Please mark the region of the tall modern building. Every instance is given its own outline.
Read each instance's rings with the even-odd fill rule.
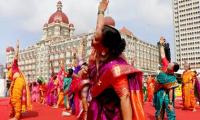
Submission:
[[[34,80],[41,76],[42,77],[47,80],[51,73],[50,68],[50,62],[52,62],[56,73],[59,71],[59,61],[64,59],[66,66],[72,64],[72,59],[73,55],[72,52],[75,48],[77,51],[77,56],[79,56],[81,61],[87,61],[90,53],[91,47],[91,43],[93,32],[90,32],[79,35],[74,35],[75,28],[73,24],[69,22],[67,15],[62,11],[62,3],[59,1],[57,4],[57,11],[51,15],[47,23],[44,24],[43,29],[43,34],[40,40],[35,44],[24,49],[20,50],[19,57],[19,64],[20,68],[24,73],[26,77],[30,80]],[[128,62],[131,64],[147,73],[157,72],[156,71],[158,68],[158,50],[157,46],[144,42],[140,40],[130,32],[127,28],[123,27],[120,31],[122,37],[126,40],[127,46],[124,52]],[[9,46],[6,50],[7,59],[6,63],[10,63],[13,61],[14,53],[14,48]]]
[[[174,30],[175,34],[174,34],[176,54],[176,60],[180,65],[181,63],[181,67],[183,70],[183,66],[184,62],[186,62],[190,63],[192,69],[199,69],[200,71],[200,0],[173,0],[173,12]]]
[[[3,78],[4,78],[4,67],[1,63],[0,65],[0,79]]]

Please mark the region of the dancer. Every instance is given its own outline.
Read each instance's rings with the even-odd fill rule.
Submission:
[[[195,93],[198,106],[199,105],[200,99],[200,81],[198,77],[198,73],[195,71],[194,70],[195,76],[194,75],[195,79]]]
[[[52,108],[58,108],[59,106],[64,104],[64,93],[63,82],[64,76],[66,76],[65,68],[64,67],[64,63],[62,59],[59,63],[60,66],[60,70],[57,75],[57,86],[56,84],[57,88],[57,91],[58,99],[56,104],[57,105]]]
[[[184,108],[182,109],[192,109],[194,113],[196,110],[196,101],[194,93],[195,82],[196,78],[195,80],[195,74],[194,72],[190,70],[190,65],[187,63],[185,63],[184,68],[185,70],[182,75],[182,90],[183,106]]]
[[[81,105],[80,106],[80,111],[78,117],[79,120],[87,120],[87,116],[88,106],[89,103],[88,103],[90,100],[90,96],[89,92],[90,84],[88,73],[88,65],[87,63],[83,63],[81,66],[81,70],[79,71],[78,75],[81,80],[79,85],[78,88],[78,92]]]
[[[68,110],[70,116],[71,114],[70,115],[71,110],[69,101],[69,97],[68,94],[66,94],[69,89],[70,85],[71,85],[72,79],[73,69],[69,68],[71,69],[67,69],[66,67],[67,75],[64,79],[63,88],[64,86],[64,102],[66,109],[67,112]]]
[[[119,31],[113,27],[104,24],[104,13],[106,9],[108,4],[108,0],[103,0],[100,2],[98,14],[97,25],[95,35],[92,41],[93,50],[90,57],[89,71],[91,80],[92,88],[91,87],[92,100],[90,103],[88,110],[88,120],[95,120],[99,119],[101,120],[108,119],[117,120],[115,119],[134,120],[144,120],[145,117],[142,105],[143,100],[142,89],[142,72],[134,68],[130,65],[120,56],[125,48],[125,40],[121,38]]]
[[[152,75],[149,75],[147,79],[147,102],[152,102],[153,98],[154,90],[155,80]]]
[[[32,102],[39,102],[40,98],[40,94],[39,85],[37,82],[33,82],[32,84],[32,88],[31,92]]]
[[[20,119],[22,110],[23,111],[30,110],[31,108],[31,101],[29,88],[26,80],[23,74],[20,70],[18,66],[18,62],[19,46],[19,41],[17,41],[17,47],[16,47],[14,60],[11,67],[8,67],[8,77],[11,81],[10,92],[10,99],[11,111],[10,115],[11,119],[9,120],[16,120]]]
[[[46,91],[47,87],[46,89],[46,84],[44,80],[39,79],[38,81],[39,85],[40,99],[40,103],[45,104],[46,102]]]
[[[62,115],[67,116],[71,115],[71,113],[77,116],[78,120],[87,120],[87,113],[88,105],[89,87],[88,72],[87,74],[88,69],[88,65],[85,63],[84,62],[81,66],[81,68],[78,72],[78,75],[73,75],[73,79],[69,89],[68,92],[67,91],[69,97],[72,96],[73,102],[73,104],[71,104],[72,112],[68,110],[62,113]]]
[[[177,72],[179,68],[179,66],[177,63],[173,62],[174,63],[169,63],[170,59],[169,61],[170,56],[166,56],[166,55],[170,55],[170,53],[165,53],[165,49],[164,47],[166,43],[165,44],[165,40],[162,36],[160,39],[160,49],[160,55],[162,62],[162,72],[159,73],[157,77],[157,81],[155,85],[155,90],[153,102],[154,106],[156,110],[155,117],[156,115],[156,120],[163,120],[165,111],[166,109],[168,120],[175,120],[176,118],[174,107],[174,100],[175,98],[174,89],[179,86],[178,85],[174,72]],[[169,50],[168,52],[170,52]]]
[[[50,65],[51,71],[51,75],[49,79],[49,81],[47,85],[47,93],[46,97],[47,103],[50,107],[51,106],[55,105],[57,101],[57,97],[55,93],[57,92],[54,92],[54,82],[57,78],[56,73],[54,71],[53,65],[51,60]]]

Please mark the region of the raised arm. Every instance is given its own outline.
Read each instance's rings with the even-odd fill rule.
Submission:
[[[165,41],[164,37],[161,37],[160,40],[160,51],[161,59],[165,58],[166,57],[164,48],[163,44],[164,46]]]
[[[50,61],[50,66],[52,74],[53,75],[54,74],[54,70],[52,61]]]
[[[17,40],[16,46],[14,59],[12,65],[12,66],[17,72],[18,68],[18,63],[19,49],[19,40]]]
[[[60,60],[59,63],[60,69],[63,70],[64,70],[64,60]]]
[[[14,59],[17,59],[18,61],[19,49],[19,40],[17,40],[16,48],[15,51],[15,55]]]
[[[77,67],[78,63],[78,59],[77,55],[78,51],[77,49],[73,47],[72,50],[72,57],[71,55],[72,59],[72,63],[73,67]]]
[[[160,54],[161,58],[162,70],[166,72],[167,70],[167,69],[169,62],[166,57],[164,47],[165,41],[164,37],[161,37],[160,40]]]
[[[102,0],[99,5],[98,10],[97,22],[95,35],[95,39],[94,42],[93,40],[94,44],[99,42],[101,38],[102,34],[102,30],[104,25],[104,13],[107,8],[109,1],[110,0]]]

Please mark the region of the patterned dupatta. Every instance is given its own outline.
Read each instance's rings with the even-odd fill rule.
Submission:
[[[97,80],[93,80],[93,82],[98,80],[99,81],[94,85],[92,86],[91,93],[93,97],[97,97],[99,95],[106,89],[110,87],[111,82],[115,82],[116,78],[121,77],[119,76],[127,75],[128,77],[128,81],[130,93],[130,97],[132,106],[133,120],[143,120],[147,119],[145,117],[142,103],[143,103],[142,83],[142,77],[143,73],[140,71],[127,64],[125,60],[121,58],[119,58],[117,59],[112,61],[108,63],[102,67],[100,65],[99,78],[98,77]],[[93,70],[91,73],[95,73]]]
[[[19,72],[20,74],[19,78],[20,76],[19,80],[20,79],[24,80],[25,84],[25,85],[22,91],[22,112],[24,112],[28,110],[32,110],[31,95],[28,83],[23,73]]]
[[[155,92],[156,92],[161,89],[169,89],[178,87],[179,85],[177,81],[175,76],[173,75],[167,74],[163,72],[161,72],[157,77],[157,81],[155,85]]]

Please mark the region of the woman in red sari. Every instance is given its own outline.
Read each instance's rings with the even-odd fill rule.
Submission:
[[[88,79],[88,73],[87,75],[88,67],[87,63],[83,63],[81,66],[80,70],[78,71],[78,75],[74,74],[73,75],[73,79],[70,86],[69,90],[67,92],[68,96],[73,96],[73,106],[71,106],[72,108],[72,113],[76,116],[78,120],[87,120],[88,101],[88,95],[90,83]],[[62,115],[67,116],[71,115],[71,113],[69,109],[67,109],[65,113],[64,111]]]
[[[122,39],[118,30],[113,27],[109,25],[105,25],[104,20],[104,13],[106,9],[108,4],[108,0],[103,0],[100,2],[98,14],[97,25],[95,35],[92,41],[93,50],[90,57],[89,72],[91,83],[92,84],[91,89],[92,100],[90,103],[88,110],[88,120],[145,120],[145,117],[142,105],[143,98],[142,89],[142,72],[134,68],[125,61],[121,56],[126,44],[124,39]]]

